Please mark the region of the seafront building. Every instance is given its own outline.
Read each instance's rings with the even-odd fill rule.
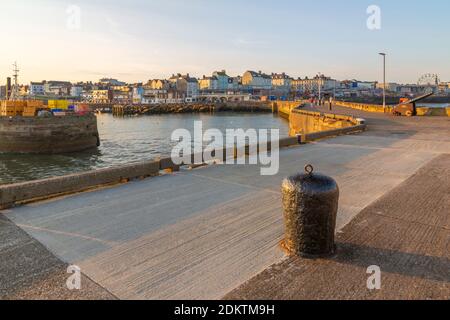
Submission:
[[[172,88],[174,88],[180,97],[184,98],[188,102],[193,102],[198,97],[199,93],[199,83],[197,79],[192,77],[189,74],[183,75],[179,74],[173,76],[168,80],[172,84]]]
[[[199,89],[205,91],[218,91],[219,89],[219,81],[217,77],[215,76],[210,77],[202,76],[204,77],[198,80],[199,85]],[[220,87],[222,91],[223,90],[227,90],[225,89],[223,89],[223,85],[222,83]],[[227,88],[228,88],[228,80],[227,78],[226,87]]]
[[[273,73],[272,76],[272,87],[275,89],[286,90],[290,90],[292,83],[293,79],[287,75],[284,72],[280,74]]]
[[[72,85],[71,82],[67,81],[46,81],[44,84],[45,95],[46,94],[58,96],[69,96]]]
[[[155,79],[153,80],[149,80],[146,85],[146,86],[148,89],[159,90],[169,90],[171,86],[169,81],[168,80],[160,79]]]
[[[439,89],[438,87],[439,93],[445,94],[449,94],[450,92],[450,82],[448,83],[443,83],[439,84]]]
[[[386,91],[393,94],[411,95],[423,93],[427,91],[429,89],[433,90],[433,92],[438,93],[438,87],[432,87],[423,85],[415,84],[409,84],[405,85],[394,83],[386,83]],[[376,86],[377,89],[382,90],[385,84],[381,83],[377,83]]]
[[[314,93],[319,92],[319,88],[322,91],[330,91],[336,89],[338,86],[338,81],[326,76],[322,75],[316,75],[315,77],[310,79],[307,77],[303,79],[299,78],[291,81],[291,86],[293,91],[297,92],[310,93]]]
[[[93,90],[92,93],[92,100],[89,102],[96,103],[108,103],[112,101],[113,99],[113,94],[112,90]]]
[[[338,98],[372,97],[381,96],[385,86],[389,95],[405,97],[421,94],[431,90],[436,94],[443,95],[450,95],[450,82],[438,82],[430,84],[400,84],[393,82],[384,84],[373,81],[363,81],[355,79],[338,81],[329,76],[319,74],[313,77],[303,77],[294,78],[284,72],[267,74],[260,71],[246,71],[241,75],[231,76],[225,70],[215,71],[210,75],[204,75],[198,79],[188,74],[177,73],[166,79],[150,79],[146,83],[128,84],[115,78],[102,78],[97,83],[90,82],[48,81],[31,82],[27,85],[20,85],[18,89],[19,96],[25,99],[29,98],[40,99],[68,99],[90,103],[117,104],[146,104],[185,103],[201,101],[217,101],[229,99],[236,99],[237,96],[255,100],[277,99],[281,100],[307,98],[321,94]],[[12,89],[7,80],[5,85],[0,87],[0,94],[1,98],[7,98]]]
[[[127,84],[124,82],[122,82],[116,79],[108,78],[103,78],[98,82],[103,85],[120,86],[124,86]]]
[[[44,95],[45,95],[45,91],[44,82],[31,82],[30,85],[30,91],[29,91],[31,96]]]
[[[70,95],[73,97],[78,97],[76,98],[80,97],[83,92],[83,87],[81,86],[72,86],[70,91]]]
[[[246,71],[243,76],[242,79],[242,85],[250,89],[259,90],[271,90],[272,88],[272,78],[271,76],[261,72],[261,71],[257,72],[253,71]]]
[[[113,103],[122,104],[131,104],[133,100],[133,90],[131,86],[123,85],[119,85],[121,86],[113,86],[112,89],[112,101]]]
[[[144,85],[141,103],[146,104],[165,104],[169,98],[169,90],[161,89],[153,89],[149,87],[145,86]]]
[[[212,77],[216,78],[217,80],[217,90],[224,92],[230,89],[235,89],[233,86],[233,82],[231,77],[227,75],[226,70],[221,70],[223,71],[217,71],[213,72]]]

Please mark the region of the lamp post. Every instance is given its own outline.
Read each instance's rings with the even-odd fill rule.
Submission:
[[[321,83],[321,74],[319,71],[318,76],[318,83],[319,99],[319,105],[321,105],[321,88],[322,90],[321,86],[322,88]]]
[[[386,53],[379,53],[383,58],[383,107],[384,113],[386,110]]]

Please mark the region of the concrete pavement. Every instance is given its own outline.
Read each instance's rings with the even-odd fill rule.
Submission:
[[[329,259],[309,260],[290,258],[269,268],[228,295],[227,299],[297,300],[308,299],[426,299],[450,300],[450,154],[445,154],[433,160],[406,181],[365,209],[348,225],[342,231],[337,238],[338,248],[336,256]],[[370,275],[366,273],[369,266],[378,266],[381,271],[381,286],[379,290],[367,290],[367,280]]]
[[[31,237],[4,216],[0,215],[0,300],[7,299],[15,300],[18,299],[69,300],[88,300],[92,299],[99,300],[110,300],[116,298],[83,274],[82,279],[82,289],[72,291],[67,289],[66,282],[70,274],[67,273],[68,265],[56,257],[50,252],[40,243]]]

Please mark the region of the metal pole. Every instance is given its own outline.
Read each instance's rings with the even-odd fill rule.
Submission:
[[[386,104],[386,55],[383,55],[383,108],[385,112]]]
[[[320,79],[319,81],[319,104],[320,106],[321,96],[321,92]]]
[[[383,111],[386,112],[386,53],[379,53],[382,57],[383,55]]]
[[[319,106],[321,103],[321,81],[320,76],[321,78],[321,73],[318,74],[318,78],[319,94]]]
[[[335,79],[334,84],[333,98],[336,99],[336,86],[337,84]]]

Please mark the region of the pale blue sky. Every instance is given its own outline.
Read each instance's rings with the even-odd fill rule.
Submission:
[[[450,81],[450,30],[447,21],[450,10],[450,0],[308,0],[120,0],[16,0],[12,1],[0,0],[0,28],[1,32],[0,59],[0,80],[11,74],[11,65],[16,59],[21,67],[21,81],[49,79],[70,80],[97,80],[102,77],[109,76],[131,82],[169,76],[175,72],[190,73],[199,77],[224,68],[232,75],[242,74],[247,68],[267,72],[286,72],[292,76],[311,76],[320,72],[339,79],[356,78],[364,80],[381,80],[381,58],[376,54],[382,50],[388,53],[388,80],[400,82],[416,82],[422,73],[438,73],[443,81]],[[370,31],[366,26],[368,5],[377,5],[381,8],[382,28],[378,31]],[[81,8],[80,29],[72,30],[67,27],[68,15],[66,11],[71,4]]]

